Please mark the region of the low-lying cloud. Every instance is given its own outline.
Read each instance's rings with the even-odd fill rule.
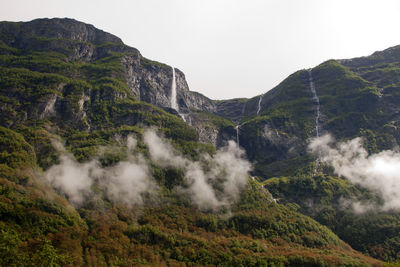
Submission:
[[[224,206],[228,206],[236,200],[239,195],[241,190],[247,182],[248,174],[251,169],[251,165],[248,161],[244,159],[244,151],[238,147],[236,143],[232,141],[228,142],[227,146],[222,148],[213,156],[206,154],[202,155],[200,161],[192,161],[184,157],[171,146],[162,139],[152,130],[145,131],[144,141],[149,148],[150,154],[153,161],[165,167],[168,166],[178,167],[184,170],[187,187],[176,188],[178,191],[189,196],[195,205],[201,209],[217,209]]]
[[[383,210],[400,209],[400,153],[394,151],[388,150],[375,154],[369,155],[363,146],[363,139],[359,137],[346,142],[335,144],[334,139],[331,135],[325,135],[312,141],[309,146],[310,150],[315,154],[319,156],[320,161],[332,165],[336,174],[347,178],[353,183],[373,191],[379,194],[384,202],[379,208]],[[353,208],[357,211],[362,212],[377,207],[376,204],[358,202],[353,204]]]
[[[162,138],[153,130],[146,130],[142,138],[149,150],[151,163],[161,167],[173,167],[181,169],[184,174],[184,186],[177,186],[172,190],[178,194],[188,196],[193,204],[200,209],[216,210],[222,207],[227,207],[237,200],[241,190],[247,184],[248,173],[251,169],[251,165],[244,157],[244,151],[237,146],[235,142],[229,142],[227,146],[217,151],[215,155],[202,154],[197,162],[185,157],[172,146],[169,142]],[[157,196],[158,186],[152,175],[149,161],[136,151],[137,140],[132,136],[128,136],[126,140],[127,152],[127,160],[122,161],[111,167],[102,168],[96,159],[85,163],[80,163],[58,143],[54,145],[61,152],[60,163],[49,168],[45,173],[46,179],[57,189],[66,195],[73,206],[80,206],[86,199],[94,194],[92,188],[97,185],[111,200],[122,202],[128,205],[143,204],[145,195]]]
[[[62,154],[59,159],[60,163],[49,168],[46,172],[45,176],[50,183],[56,188],[64,193],[68,196],[70,202],[74,205],[78,205],[84,201],[85,197],[89,195],[91,191],[91,187],[93,183],[91,175],[92,172],[98,169],[97,162],[93,161],[88,163],[80,164],[74,159],[72,155],[68,154]]]
[[[131,136],[127,136],[128,161],[122,161],[111,167],[103,168],[97,160],[92,160],[85,163],[78,163],[71,153],[66,152],[64,148],[60,143],[56,142],[54,144],[61,154],[59,158],[60,163],[52,166],[45,173],[46,179],[58,190],[65,194],[72,205],[77,206],[81,205],[86,199],[94,194],[92,188],[95,184],[100,187],[111,200],[122,202],[128,205],[143,204],[143,194],[149,192],[155,191],[157,187],[146,162],[141,156],[134,156],[133,154],[137,141]]]

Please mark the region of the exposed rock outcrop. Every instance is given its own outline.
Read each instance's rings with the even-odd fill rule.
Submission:
[[[239,98],[237,99],[223,100],[215,101],[216,105],[216,114],[220,116],[225,118],[229,118],[231,120],[236,123],[239,123],[240,121],[243,117],[246,106],[246,104],[248,100],[244,98]]]
[[[77,21],[73,19],[65,18],[55,18],[51,19],[38,19],[23,23],[19,22],[12,22],[2,23],[0,26],[0,31],[7,34],[7,38],[1,38],[6,41],[8,45],[14,46],[19,44],[21,45],[26,45],[29,38],[38,37],[63,40],[71,40],[86,43],[91,43],[97,45],[111,42],[109,43],[123,44],[122,40],[116,36],[98,29],[92,25]]]
[[[56,19],[39,19],[28,22],[0,22],[0,34],[5,45],[13,48],[32,51],[58,53],[57,60],[67,62],[76,61],[83,65],[76,70],[62,74],[74,79],[104,79],[103,84],[94,90],[88,90],[80,95],[69,96],[64,90],[65,83],[55,84],[51,90],[56,91],[35,100],[37,105],[31,105],[27,111],[23,110],[18,115],[11,112],[7,125],[33,118],[38,119],[47,119],[56,118],[77,123],[73,126],[82,129],[90,129],[90,119],[87,115],[90,104],[106,101],[116,101],[127,98],[140,100],[162,108],[168,112],[186,120],[196,128],[202,141],[216,144],[219,130],[210,124],[205,125],[204,119],[196,123],[197,115],[189,116],[194,111],[205,111],[211,113],[216,113],[216,104],[210,99],[199,93],[190,91],[183,72],[175,68],[176,97],[179,113],[171,108],[171,102],[172,68],[165,64],[150,60],[142,56],[138,50],[124,44],[121,39],[87,24],[71,19],[54,18]],[[107,85],[111,79],[124,80],[129,90],[114,90],[117,88]],[[54,71],[40,65],[31,64],[30,70],[41,72],[51,72]],[[3,49],[1,53],[6,54],[13,53],[12,50]],[[6,102],[0,106],[4,111],[8,110]],[[113,60],[118,58],[121,66],[117,66]],[[112,61],[110,68],[101,68]]]

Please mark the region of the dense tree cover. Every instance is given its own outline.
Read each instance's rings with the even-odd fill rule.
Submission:
[[[400,225],[399,220],[399,214],[394,211],[386,212],[375,210],[360,213],[355,212],[349,203],[367,201],[367,203],[379,203],[381,200],[379,196],[368,190],[352,185],[348,180],[333,176],[321,174],[315,177],[303,175],[292,177],[271,178],[264,182],[265,187],[269,189],[274,196],[279,199],[279,203],[284,204],[312,217],[322,224],[327,226],[331,229],[341,238],[347,242],[354,248],[358,250],[363,251],[374,257],[391,261],[398,260],[399,246],[398,234]]]
[[[1,163],[5,165],[4,170],[23,170],[15,166],[24,166],[26,172],[1,172],[1,232],[0,249],[2,265],[15,266],[106,265],[130,266],[135,265],[172,265],[182,263],[189,264],[239,266],[289,266],[304,265],[321,266],[342,265],[346,266],[375,265],[379,263],[352,250],[329,230],[307,217],[273,202],[269,193],[256,181],[251,182],[230,214],[225,211],[215,212],[202,212],[192,206],[188,201],[166,190],[161,201],[150,202],[148,206],[130,207],[118,202],[111,202],[105,198],[90,201],[76,210],[64,199],[47,186],[32,170],[36,169],[35,150],[39,159],[42,152],[41,148],[44,142],[45,130],[25,127],[26,136],[37,149],[28,144],[23,135],[5,128],[1,128],[3,134],[1,140],[2,146],[7,146],[4,150],[21,156],[8,158]],[[96,131],[91,133],[79,132],[70,135],[67,144],[72,150],[83,146],[82,140],[94,147],[109,145],[111,132]],[[155,176],[161,185],[167,189],[180,182],[176,180],[180,175],[179,170],[169,169],[158,169],[154,167]],[[128,126],[115,129],[119,133],[140,133],[142,129]],[[110,161],[103,161],[106,165],[122,159],[117,156]],[[146,151],[146,145],[139,143],[139,147]]]
[[[300,265],[319,266],[361,266],[376,265],[380,263],[354,251],[331,232],[311,219],[273,202],[270,197],[257,182],[250,183],[230,216],[225,213],[216,213],[202,212],[185,202],[177,202],[167,195],[164,204],[153,204],[149,206],[128,207],[120,203],[87,203],[76,211],[62,198],[54,194],[52,200],[43,194],[47,187],[38,181],[30,186],[23,186],[1,179],[1,229],[2,233],[0,242],[1,264],[9,266],[35,266],[86,265],[90,266],[109,265],[123,266],[142,265],[171,265],[188,264],[235,266],[296,266]]]

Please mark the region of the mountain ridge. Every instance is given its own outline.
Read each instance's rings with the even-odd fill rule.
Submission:
[[[376,239],[364,244],[367,233],[359,233],[359,241],[345,229],[358,229],[362,217],[342,211],[337,203],[343,196],[379,199],[374,193],[356,186],[341,177],[337,177],[327,165],[321,165],[316,175],[311,174],[315,167],[315,156],[307,152],[309,138],[314,137],[316,107],[309,86],[309,73],[305,70],[297,71],[262,97],[216,101],[189,90],[183,73],[175,68],[178,111],[171,108],[172,67],[144,58],[137,49],[125,46],[119,38],[74,20],[56,19],[50,28],[51,18],[26,24],[0,23],[0,82],[2,115],[0,121],[2,135],[0,163],[2,203],[0,228],[4,234],[0,242],[13,253],[2,258],[4,264],[34,265],[46,258],[62,265],[160,265],[197,264],[262,266],[275,265],[281,266],[314,265],[378,266],[383,263],[353,250],[336,236],[333,231],[360,251],[384,260],[397,260],[394,234],[384,235],[385,227],[376,227]],[[397,72],[396,66],[380,66],[372,71],[359,65],[346,67],[338,61],[327,61],[313,69],[313,78],[321,104],[321,128],[334,134],[340,140],[350,139],[361,134],[366,138],[369,151],[376,152],[396,144],[399,138],[387,122],[396,118],[397,75],[387,76]],[[83,171],[94,158],[99,169],[113,172],[115,167],[124,163],[149,173],[159,188],[161,200],[152,202],[150,193],[143,192],[140,196],[149,203],[131,208],[107,193],[111,189],[102,187],[101,179],[95,177],[89,196],[95,196],[81,207],[70,206],[68,192],[57,187],[53,188],[40,177],[50,168],[64,163],[60,158],[66,151],[73,167]],[[229,216],[222,210],[215,212],[196,209],[195,202],[181,193],[197,183],[187,179],[188,174],[200,172],[209,178],[205,183],[216,192],[216,198],[221,199],[229,167],[216,176],[207,172],[210,157],[215,160],[237,136],[250,161],[254,164],[253,177],[242,191]],[[173,151],[168,159],[154,160],[146,135],[147,128],[154,129]],[[73,24],[84,33],[68,33],[62,22]],[[396,232],[395,215],[385,214],[387,221],[393,222],[391,231]],[[64,151],[53,145],[55,140],[64,140]],[[33,29],[18,32],[17,27]],[[359,75],[351,69],[360,68]],[[60,34],[53,27],[61,27]],[[349,128],[349,121],[356,122]]]

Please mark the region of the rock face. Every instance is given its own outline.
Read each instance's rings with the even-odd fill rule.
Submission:
[[[182,95],[181,96],[182,102],[180,102],[180,106],[184,106],[187,109],[201,110],[204,111],[211,113],[216,113],[217,108],[215,104],[212,100],[201,94],[197,92],[189,91],[184,91]]]
[[[222,100],[214,101],[216,105],[216,109],[214,113],[225,118],[228,118],[238,125],[242,122],[250,118],[261,114],[266,108],[266,102],[263,94],[260,102],[260,96],[253,97],[249,99],[245,98],[232,99],[226,100]]]
[[[92,25],[87,24],[71,19],[64,18],[64,19],[55,18],[53,19],[39,19],[24,23],[4,22],[0,23],[0,31],[2,35],[2,40],[7,46],[23,49],[58,52],[63,53],[67,52],[69,55],[68,60],[77,60],[90,61],[102,57],[108,48],[103,45],[108,44],[114,44],[113,49],[120,52],[127,51],[134,52],[138,50],[125,46],[120,38],[96,28]]]
[[[214,101],[201,94],[190,91],[183,72],[175,68],[176,100],[179,107],[179,115],[171,106],[172,67],[143,57],[137,49],[125,46],[119,38],[89,25],[70,19],[42,19],[24,23],[0,23],[0,32],[4,44],[12,48],[43,52],[59,53],[66,56],[58,60],[66,62],[78,62],[83,66],[62,75],[83,80],[99,79],[99,84],[89,88],[85,85],[72,85],[63,80],[54,83],[49,89],[53,92],[40,97],[34,97],[28,101],[36,104],[15,113],[9,111],[9,103],[1,103],[1,111],[11,114],[4,126],[31,119],[49,119],[55,116],[66,121],[76,121],[73,127],[89,130],[93,126],[93,109],[98,108],[96,103],[121,101],[125,99],[134,99],[150,103],[186,120],[197,132],[201,141],[219,146],[230,139],[236,140],[235,125],[240,125],[239,139],[242,147],[246,149],[248,157],[263,166],[257,174],[266,177],[281,174],[292,159],[305,156],[308,139],[314,136],[315,108],[310,92],[307,71],[296,72],[275,88],[264,94],[261,103],[259,96],[248,99],[237,99]],[[399,46],[384,51],[378,52],[369,57],[347,60],[326,62],[313,70],[316,89],[321,98],[321,122],[322,128],[340,138],[348,138],[358,135],[361,129],[374,129],[383,123],[395,133],[400,125],[397,105],[399,77],[392,63],[399,59]],[[59,67],[44,69],[43,65],[31,61],[29,67],[33,71],[57,73]],[[399,144],[398,134],[387,134],[382,132],[385,140],[392,140],[386,144]],[[215,115],[227,119],[230,123],[220,123],[221,119],[216,119]],[[12,55],[12,51],[4,48],[0,53]],[[2,64],[18,67],[18,63],[6,62]],[[348,127],[349,120],[355,120],[354,127]],[[69,94],[79,87],[79,93]],[[376,115],[383,111],[385,118]],[[328,83],[334,81],[334,88]],[[18,91],[9,94],[19,95]]]
[[[265,165],[259,174],[266,178],[277,173],[266,171],[265,166],[273,162],[285,161],[305,155],[308,138],[313,137],[315,108],[309,91],[307,71],[299,71],[265,94],[260,102],[259,96],[249,99],[238,99],[214,101],[201,94],[190,91],[183,72],[176,68],[176,98],[180,114],[171,108],[172,67],[168,65],[146,59],[134,48],[124,45],[118,37],[97,29],[93,26],[69,19],[41,19],[25,23],[0,22],[0,34],[5,45],[12,48],[43,52],[58,53],[66,57],[58,59],[61,65],[47,66],[30,61],[29,70],[49,73],[64,69],[63,62],[78,62],[83,66],[62,74],[73,79],[78,78],[85,80],[99,80],[99,85],[90,88],[85,85],[78,85],[80,92],[72,95],[68,91],[76,87],[63,80],[54,83],[49,89],[53,93],[28,100],[37,105],[30,105],[28,109],[9,113],[9,103],[3,102],[0,107],[3,112],[11,114],[5,125],[34,118],[47,119],[55,116],[70,121],[74,118],[79,129],[88,129],[92,127],[93,116],[88,115],[96,106],[98,102],[109,102],[131,99],[143,101],[162,108],[173,115],[184,117],[188,124],[197,130],[201,141],[218,145],[229,139],[236,139],[234,125],[240,125],[239,139],[242,147],[246,149],[249,158]],[[325,63],[314,70],[316,87],[321,98],[322,128],[340,137],[351,137],[359,134],[361,128],[368,129],[372,127],[369,123],[375,122],[374,128],[383,121],[395,131],[400,125],[397,105],[398,89],[396,85],[400,80],[395,70],[378,64],[392,64],[399,59],[399,46],[377,53],[369,57]],[[384,111],[388,118],[370,118],[367,124],[365,114],[379,114],[379,110]],[[231,121],[231,126],[225,123],[222,127],[210,114],[215,114]],[[351,116],[356,121],[357,127],[347,127]],[[4,62],[3,65],[19,67],[18,62]],[[2,49],[1,53],[6,55],[14,53],[9,49]],[[338,86],[334,88],[329,85],[329,81],[337,82]],[[398,144],[397,137],[393,137],[390,144]],[[115,79],[124,84],[116,86]],[[379,66],[371,69],[370,64]],[[355,73],[360,77],[351,77]],[[360,110],[364,114],[361,118]],[[209,114],[205,115],[198,110]],[[12,93],[18,96],[18,92]]]
[[[123,45],[123,43],[121,39],[111,34],[105,32],[96,28],[92,25],[80,22],[73,19],[63,18],[63,19],[56,18],[52,19],[38,19],[28,22],[4,22],[0,23],[0,31],[3,36],[2,40],[9,46],[19,48],[39,48],[39,43],[41,38],[50,39],[54,39],[54,46],[58,42],[69,40],[78,43],[89,43],[93,45],[100,45],[106,43],[111,43]]]
[[[136,98],[160,107],[171,107],[172,68],[167,65],[149,60],[143,57],[139,54],[122,56],[121,61],[124,67],[127,84],[134,94]],[[177,105],[178,104],[180,112],[185,114],[189,113],[191,109],[201,110],[211,112],[215,112],[215,105],[213,101],[203,95],[196,92],[191,92],[186,81],[184,73],[178,69],[175,69],[176,77]]]
[[[214,146],[219,147],[227,145],[227,140],[236,140],[236,132],[233,123],[225,119],[223,119],[211,113],[198,110],[189,113],[186,117],[186,122],[198,132],[199,136],[199,141],[203,143],[213,144]]]
[[[103,101],[114,101],[134,98],[162,108],[168,112],[179,117],[185,116],[197,130],[202,141],[216,144],[219,134],[216,125],[207,124],[204,119],[196,123],[197,115],[189,116],[194,111],[205,111],[211,113],[216,113],[216,104],[210,99],[199,93],[190,91],[183,72],[175,68],[176,99],[179,109],[179,115],[171,106],[172,67],[143,57],[137,49],[124,45],[120,38],[89,25],[72,19],[39,19],[24,23],[0,22],[0,37],[8,49],[1,49],[2,54],[13,56],[14,51],[9,48],[47,53],[51,55],[57,53],[55,67],[41,63],[37,64],[30,59],[29,70],[48,73],[56,73],[60,70],[62,74],[73,79],[90,80],[99,79],[101,84],[96,88],[83,88],[82,93],[73,96],[69,94],[71,85],[65,86],[69,81],[60,81],[51,86],[52,94],[46,95],[39,99],[31,99],[30,103],[37,103],[37,105],[31,105],[28,111],[24,110],[15,114],[10,117],[5,125],[29,119],[46,119],[57,117],[67,122],[75,121],[74,127],[88,130],[93,126],[87,115],[93,108],[94,103]],[[110,87],[110,82],[114,86],[115,82],[108,79],[123,81],[127,86]],[[66,72],[67,67],[65,63],[77,62],[82,66],[74,67]],[[1,110],[8,111],[7,103],[1,103]],[[21,64],[25,69],[28,64]],[[12,63],[17,68],[19,64]]]
[[[237,124],[239,124],[240,120],[243,118],[247,100],[247,99],[242,98],[244,99],[235,99],[227,100],[215,101],[216,103],[216,114],[217,114],[222,117],[227,118],[231,120]]]
[[[89,25],[72,19],[57,19],[39,19],[24,23],[18,23],[4,22],[0,23],[0,31],[2,38],[6,45],[19,49],[49,52],[57,52],[67,55],[67,60],[91,63],[111,56],[113,52],[123,53],[120,59],[123,73],[116,73],[112,75],[123,75],[127,85],[135,98],[162,108],[171,108],[171,100],[172,68],[168,65],[144,58],[139,51],[123,44],[120,38]],[[181,113],[189,114],[191,110],[200,110],[213,113],[217,110],[214,102],[201,94],[190,91],[183,72],[175,68],[176,77],[177,102]],[[40,116],[45,117],[52,113],[48,110]],[[57,102],[57,106],[63,106]]]
[[[139,53],[134,55],[124,55],[121,60],[124,68],[127,85],[137,99],[147,102],[160,107],[171,107],[171,98],[172,70],[169,66],[157,62],[153,62],[144,58]],[[188,90],[188,88],[182,87],[180,83],[177,87],[177,91]]]
[[[16,33],[16,43],[19,40],[23,40],[27,37],[38,36],[46,38],[64,39],[68,39],[80,42],[91,43],[97,45],[109,42],[119,44],[123,44],[121,39],[111,34],[105,32],[96,28],[92,25],[80,22],[73,19],[63,18],[55,18],[53,19],[38,19],[25,23],[14,23],[15,28],[20,30],[13,33]]]

